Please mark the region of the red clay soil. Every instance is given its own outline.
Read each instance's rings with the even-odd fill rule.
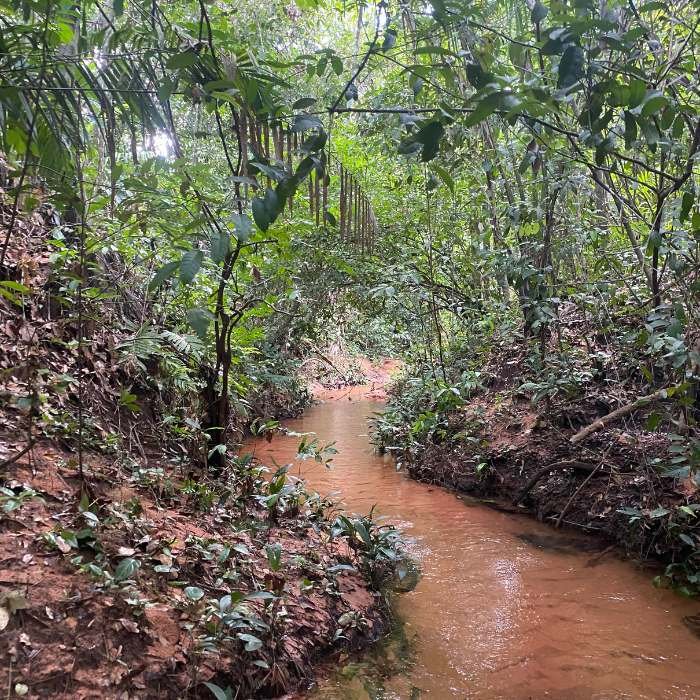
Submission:
[[[582,443],[574,446],[569,439],[579,429],[608,411],[608,405],[599,406],[600,399],[591,394],[572,403],[561,399],[533,404],[527,397],[504,386],[504,372],[493,383],[450,417],[449,433],[455,437],[440,444],[430,444],[417,450],[406,450],[401,457],[411,475],[421,481],[442,485],[489,500],[493,506],[513,512],[531,513],[544,523],[586,531],[623,548],[628,555],[644,559],[660,559],[665,563],[684,562],[693,554],[680,532],[692,538],[700,536],[695,517],[678,510],[679,506],[694,507],[698,502],[697,487],[689,481],[663,477],[658,466],[669,463],[669,440],[666,433],[645,430],[645,411],[593,434]],[[677,583],[683,584],[685,573],[678,571]]]
[[[213,697],[203,684],[208,681],[240,691],[239,697],[272,697],[311,678],[313,664],[324,655],[376,639],[384,628],[383,604],[357,571],[332,572],[331,566],[359,563],[343,541],[329,540],[327,523],[313,513],[288,512],[272,523],[253,502],[238,502],[201,510],[195,495],[183,493],[183,476],[167,464],[148,464],[165,472],[150,483],[147,474],[137,479],[121,463],[108,464],[103,456],[87,455],[84,483],[77,474],[75,456],[43,442],[28,456],[6,468],[1,485],[18,493],[29,486],[39,494],[16,509],[0,515],[0,605],[12,614],[0,618],[0,665],[9,697],[100,698]],[[257,631],[246,623],[225,629],[216,616],[223,595],[258,594],[235,609],[245,618],[265,622],[268,627]],[[273,572],[265,546],[280,544],[282,567]],[[237,637],[238,632],[259,637],[263,646],[245,651],[249,637]],[[89,502],[93,515],[81,513],[80,501]],[[216,483],[209,484],[217,499],[222,491]],[[191,600],[184,591],[187,586],[196,587]],[[199,476],[193,475],[195,484],[204,484]]]

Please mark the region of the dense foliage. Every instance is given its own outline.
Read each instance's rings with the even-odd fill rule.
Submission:
[[[83,410],[89,399],[113,402],[112,423],[152,422],[156,432],[186,447],[183,460],[217,475],[241,468],[233,447],[246,429],[268,431],[307,400],[297,372],[310,354],[332,350],[403,358],[405,369],[387,413],[376,421],[376,440],[413,464],[433,445],[466,446],[477,481],[497,474],[500,456],[488,451],[488,419],[464,413],[474,399],[532,402],[568,448],[613,475],[630,465],[635,496],[621,486],[612,508],[646,556],[653,550],[667,561],[667,579],[695,594],[700,584],[698,505],[700,374],[700,202],[697,178],[700,147],[699,0],[639,3],[635,0],[441,0],[242,2],[0,0],[0,180],[3,226],[0,241],[0,308],[14,353],[2,367],[9,402],[17,409],[29,444],[42,432],[78,443],[81,472],[83,444],[105,450],[122,440]],[[623,456],[594,436],[617,419]],[[338,520],[337,527],[355,544],[365,539],[356,522]]]

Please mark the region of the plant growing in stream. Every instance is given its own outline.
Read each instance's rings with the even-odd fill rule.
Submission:
[[[403,559],[405,555],[402,548],[400,535],[397,529],[390,525],[378,525],[374,518],[373,510],[366,516],[351,518],[344,515],[339,515],[331,527],[331,536],[336,537],[344,537],[353,551],[359,554],[362,566],[375,587],[379,588],[386,584],[396,571],[398,563]]]

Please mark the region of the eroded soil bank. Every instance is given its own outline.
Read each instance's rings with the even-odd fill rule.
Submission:
[[[387,648],[361,658],[340,658],[336,672],[326,676],[312,696],[324,700],[375,700],[421,698],[484,698],[582,700],[609,698],[688,699],[696,697],[700,681],[700,652],[697,640],[682,619],[698,612],[698,605],[669,591],[652,587],[649,575],[610,553],[596,539],[570,533],[559,533],[531,518],[503,513],[460,498],[446,489],[417,482],[398,470],[389,455],[379,456],[369,442],[367,418],[384,406],[363,396],[359,387],[341,397],[310,408],[303,416],[284,423],[294,433],[313,432],[322,444],[336,439],[339,452],[331,470],[311,460],[295,461],[294,471],[322,493],[338,493],[347,511],[365,513],[374,506],[376,515],[404,528],[411,552],[421,563],[422,575],[414,591],[396,596],[395,611],[402,625]],[[263,461],[294,461],[297,437],[278,435],[269,443],[261,439],[254,446]]]
[[[532,341],[500,336],[487,353],[469,358],[453,369],[450,382],[441,389],[429,375],[404,376],[394,384],[383,416],[375,422],[375,436],[414,478],[492,500],[509,511],[530,513],[549,525],[589,532],[607,545],[616,545],[630,557],[662,565],[659,584],[673,586],[687,595],[700,593],[700,481],[696,476],[697,441],[693,439],[693,411],[689,397],[651,386],[637,366],[627,366],[624,349],[599,337],[587,339],[581,319],[575,313],[562,324],[562,341],[552,336],[546,351],[554,353],[558,342],[566,342],[580,349],[568,369],[543,381],[532,368],[537,358]],[[590,356],[582,351],[586,342],[596,348],[599,368],[592,373]]]
[[[654,465],[668,448],[666,436],[619,424],[612,425],[590,437],[583,446],[572,445],[569,438],[576,432],[564,424],[567,413],[560,408],[549,412],[524,398],[486,394],[470,400],[469,404],[450,418],[451,430],[469,437],[440,444],[429,444],[415,452],[407,450],[400,456],[410,475],[423,482],[437,484],[492,501],[492,505],[511,512],[529,513],[555,528],[584,531],[606,544],[615,545],[632,558],[668,564],[682,566],[686,542],[678,535],[694,527],[693,513],[677,510],[695,501],[696,487],[691,482],[662,476]],[[679,582],[685,580],[677,570]]]
[[[19,498],[22,505],[0,516],[0,595],[5,613],[0,619],[0,666],[9,697],[96,698],[213,697],[204,682],[235,689],[239,697],[274,696],[313,676],[313,664],[334,650],[359,647],[377,638],[386,626],[382,599],[357,571],[348,571],[346,565],[359,563],[342,539],[330,540],[325,504],[302,495],[279,505],[274,514],[261,505],[270,494],[270,485],[232,493],[233,483],[184,472],[163,461],[128,467],[92,454],[86,455],[85,481],[78,476],[75,455],[47,442],[36,446],[30,458],[13,463],[3,476],[2,487]],[[343,615],[359,621],[335,640]]]

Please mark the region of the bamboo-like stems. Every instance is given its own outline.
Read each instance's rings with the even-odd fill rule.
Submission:
[[[323,221],[324,227],[327,219],[328,201],[328,193],[329,175],[327,171],[327,161],[324,161],[324,167],[322,183],[322,215]]]
[[[291,174],[293,170],[293,157],[292,146],[293,142],[292,137],[292,133],[289,129],[286,132],[287,158],[287,166],[290,173]],[[293,212],[293,206],[294,196],[293,194],[289,196],[289,211],[291,215]]]
[[[248,128],[247,123],[248,121],[246,111],[243,107],[239,115],[239,121],[241,138],[240,139],[241,161],[240,174],[244,176],[249,176],[248,161],[248,151],[247,132]],[[245,201],[247,202],[248,198],[248,184],[244,184],[243,191]],[[236,127],[234,122],[234,131]]]
[[[315,221],[317,228],[320,224],[320,181],[321,173],[318,168],[315,170],[314,189],[315,213]]]
[[[343,241],[344,239],[345,211],[346,188],[345,177],[345,171],[341,163],[340,168],[340,191],[339,214],[339,230],[340,240]]]

